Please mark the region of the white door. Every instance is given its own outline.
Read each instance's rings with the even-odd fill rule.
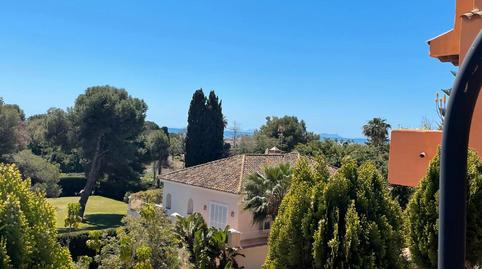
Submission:
[[[227,223],[227,212],[228,210],[227,206],[217,203],[210,203],[210,211],[209,226],[211,227],[215,227],[220,229],[224,229],[226,227]]]

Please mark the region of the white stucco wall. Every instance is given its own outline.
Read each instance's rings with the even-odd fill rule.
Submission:
[[[240,257],[242,256],[237,257],[236,259],[240,266],[244,266],[245,268],[246,269],[261,269],[267,255],[268,248],[266,244],[262,246],[254,247],[241,250],[240,252],[246,256],[244,257]]]
[[[177,213],[183,216],[187,216],[188,203],[189,199],[193,199],[193,212],[200,212],[208,225],[209,225],[209,203],[212,202],[218,203],[228,206],[228,211],[227,224],[232,228],[241,232],[241,240],[259,237],[266,234],[266,232],[259,231],[259,226],[252,223],[252,213],[248,211],[243,210],[242,195],[233,194],[229,193],[212,190],[184,184],[167,181],[164,181],[163,194],[163,204],[165,208],[166,206],[167,193],[171,195],[171,209],[166,209],[168,215],[173,213]]]
[[[166,209],[167,214],[178,213],[183,216],[187,216],[188,202],[191,198],[193,202],[193,212],[201,213],[207,224],[209,224],[209,206],[210,202],[218,203],[227,206],[228,210],[227,215],[227,224],[232,228],[238,230],[239,199],[238,195],[216,191],[184,184],[164,181],[163,194],[163,204],[165,208],[167,203],[166,204],[167,195],[171,194],[171,209]]]

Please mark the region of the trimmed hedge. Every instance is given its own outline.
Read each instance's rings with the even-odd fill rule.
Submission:
[[[105,177],[97,180],[95,189],[94,190],[94,194],[110,198],[121,201],[123,201],[124,197],[127,192],[133,193],[145,190],[149,187],[146,183],[139,181],[126,181],[106,180]],[[60,197],[74,196],[78,196],[80,191],[85,187],[86,182],[86,178],[84,174],[80,173],[75,173],[71,174],[62,174],[58,184],[62,189],[62,193]]]
[[[62,189],[61,197],[72,196],[77,196],[80,191],[85,187],[86,181],[86,177],[82,174],[63,174],[60,178],[59,183],[58,183]]]
[[[87,240],[89,240],[89,231],[77,231],[79,232],[62,233],[57,236],[57,240],[64,246],[68,247],[72,258],[77,261],[78,257],[83,256],[95,257],[95,251],[87,247],[86,244]],[[108,236],[116,236],[116,229],[114,228],[102,230],[103,233],[107,233]]]

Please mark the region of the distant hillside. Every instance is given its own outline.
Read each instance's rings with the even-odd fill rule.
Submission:
[[[179,133],[185,133],[187,129],[183,128],[168,128],[169,133],[174,133],[178,134]],[[244,130],[238,132],[238,137],[241,136],[248,136],[253,134],[254,132],[254,130]],[[231,138],[233,138],[234,134],[233,131],[227,130],[225,130],[224,133],[224,137],[228,139]]]
[[[362,144],[367,142],[367,139],[363,138],[349,138],[343,137],[337,134],[321,133],[320,135],[320,139],[323,140],[332,139],[330,140],[345,141],[350,141],[354,143]],[[178,134],[179,133],[185,133],[187,129],[183,128],[168,128],[169,132]],[[239,132],[238,131],[238,136],[248,136],[253,134],[255,130],[243,130]],[[225,130],[224,133],[225,138],[228,139],[233,138],[234,134],[233,132],[229,130]]]

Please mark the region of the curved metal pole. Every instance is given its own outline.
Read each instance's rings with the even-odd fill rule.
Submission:
[[[465,265],[466,223],[466,197],[468,186],[466,177],[468,146],[470,127],[473,113],[482,82],[482,30],[472,45],[457,75],[450,97],[447,114],[444,121],[443,135],[441,155],[439,220],[440,220],[439,232],[438,269],[463,269]]]

